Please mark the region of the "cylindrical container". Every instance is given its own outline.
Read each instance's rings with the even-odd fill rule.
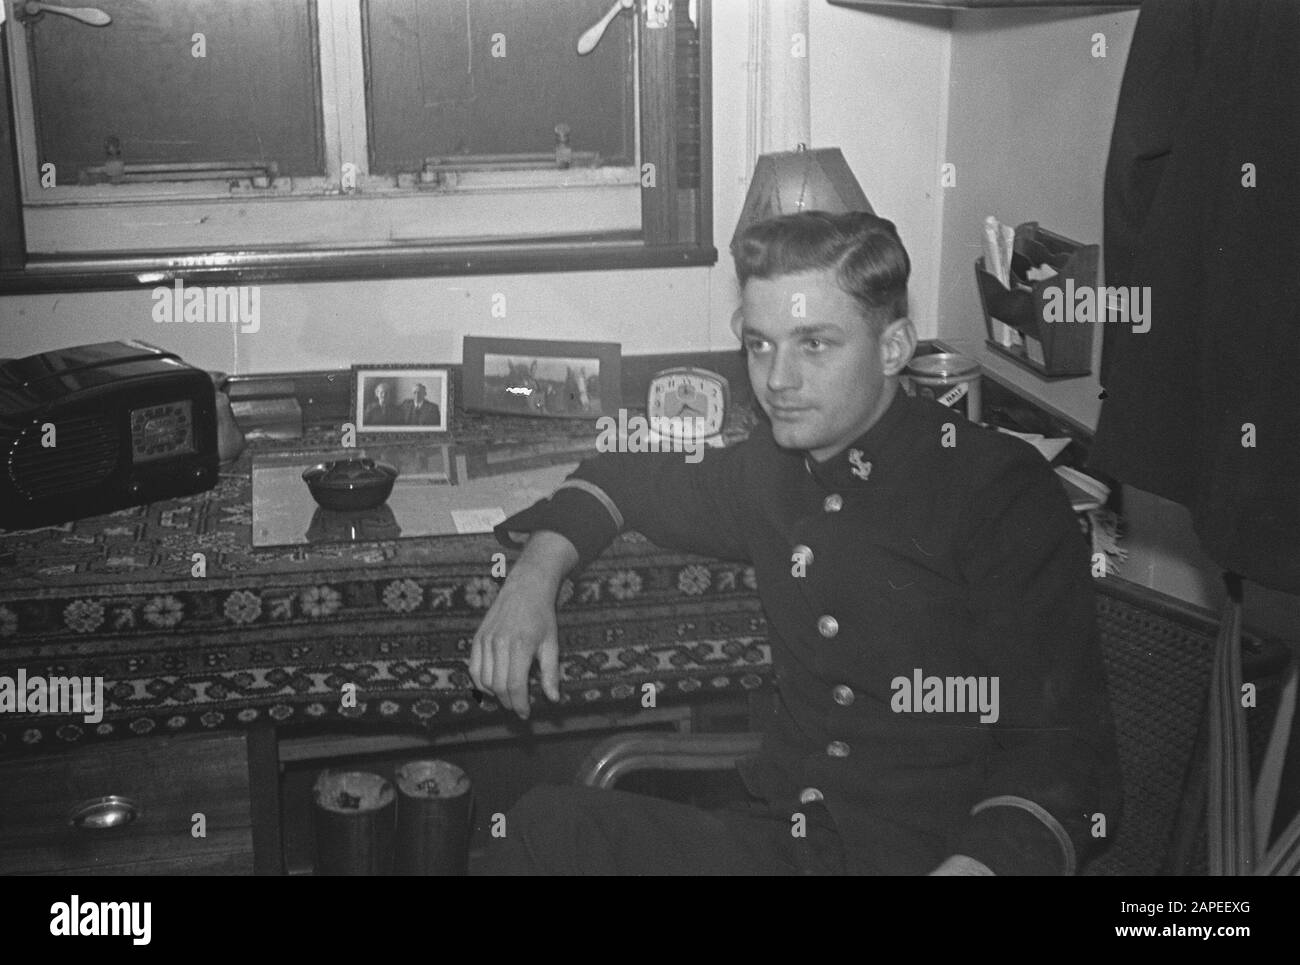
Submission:
[[[327,770],[320,774],[314,786],[316,846],[316,873],[322,875],[390,875],[393,865],[396,796],[392,784],[377,775],[365,772],[332,772]]]
[[[410,761],[397,769],[395,777],[399,792],[395,873],[399,875],[467,875],[471,816],[471,783],[463,770],[448,762],[439,760]]]
[[[979,363],[968,357],[955,353],[944,352],[915,357],[907,367],[906,375],[911,387],[910,394],[931,399],[960,412],[972,422],[979,423],[981,419],[980,370]]]

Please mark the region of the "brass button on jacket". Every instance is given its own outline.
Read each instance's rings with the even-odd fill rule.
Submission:
[[[839,622],[832,616],[828,615],[824,615],[818,618],[817,624],[817,628],[822,637],[829,639],[833,638],[839,633]]]

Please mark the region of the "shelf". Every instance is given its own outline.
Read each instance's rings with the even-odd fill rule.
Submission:
[[[978,361],[984,374],[1008,389],[1036,402],[1042,409],[1089,436],[1095,433],[1101,405],[1099,380],[1096,374],[1081,377],[1046,380],[987,348],[983,339],[939,338],[932,343],[946,351],[958,352]]]

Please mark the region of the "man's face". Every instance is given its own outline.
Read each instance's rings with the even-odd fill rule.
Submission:
[[[870,427],[886,409],[896,390],[895,376],[910,356],[912,329],[907,319],[895,321],[878,337],[856,301],[838,286],[833,268],[767,279],[750,279],[743,288],[740,335],[746,351],[751,384],[772,425],[775,442],[783,447],[808,451],[818,461],[837,454]]]
[[[422,405],[426,397],[426,391],[424,387],[417,385],[413,391],[413,395],[415,403],[418,406]]]
[[[388,388],[386,384],[382,383],[376,387],[375,392],[376,398],[379,405],[384,405],[387,403],[388,395]]]

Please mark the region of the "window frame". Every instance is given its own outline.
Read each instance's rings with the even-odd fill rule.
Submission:
[[[642,164],[654,164],[655,186],[642,185],[637,168],[573,169],[553,174],[476,171],[462,176],[458,190],[426,192],[394,186],[392,179],[369,176],[366,107],[347,115],[331,109],[330,99],[341,96],[324,69],[320,74],[326,177],[299,195],[249,187],[234,192],[222,181],[217,195],[142,199],[138,195],[158,192],[155,185],[141,185],[132,200],[95,198],[94,188],[77,187],[30,205],[23,200],[23,179],[36,177],[34,126],[25,130],[21,111],[12,110],[27,86],[24,58],[14,56],[23,27],[5,21],[0,96],[8,108],[0,116],[0,293],[114,289],[167,284],[177,279],[206,284],[220,284],[711,265],[718,259],[712,243],[709,108],[710,0],[675,0],[665,28],[646,29],[647,6],[662,7],[663,0],[636,0],[634,57],[638,76],[635,131]],[[232,224],[240,206],[270,222],[282,214],[281,204],[294,205],[295,216],[312,208],[349,207],[348,219],[359,220],[364,210],[377,212],[376,224],[396,217],[423,226],[434,210],[446,233],[440,237],[424,234],[393,242],[392,233],[366,238],[344,228],[287,243],[250,236],[247,216]],[[120,220],[122,212],[166,214],[183,206],[188,221],[212,225],[202,240],[183,232],[162,251],[66,251],[58,239],[76,237],[87,215]],[[693,104],[699,123],[698,185],[680,188],[677,149],[679,18],[690,17],[679,27],[698,43],[699,93]],[[362,0],[314,0],[320,29],[317,51],[344,38],[350,83],[362,85]],[[519,198],[532,200],[533,223],[509,236],[467,231],[478,222],[520,224]],[[329,188],[351,146],[361,190],[348,198]],[[573,204],[582,204],[597,227],[575,234],[554,226],[570,224]],[[44,240],[27,245],[29,230],[36,227]],[[628,218],[629,204],[639,209],[639,227]]]

